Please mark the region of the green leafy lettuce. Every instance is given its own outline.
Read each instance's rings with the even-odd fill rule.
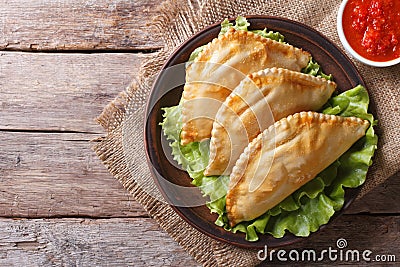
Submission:
[[[180,105],[172,107],[164,108],[162,127],[165,135],[170,142],[173,157],[188,173],[193,180],[192,183],[200,188],[204,196],[208,198],[207,205],[211,212],[219,214],[215,223],[229,231],[245,233],[247,241],[258,241],[258,234],[268,233],[277,238],[283,237],[287,230],[297,236],[306,236],[318,230],[320,226],[326,224],[336,211],[340,210],[344,203],[345,188],[355,188],[364,183],[368,168],[372,163],[371,159],[377,146],[377,137],[374,132],[375,121],[372,114],[368,113],[369,97],[365,88],[360,85],[354,88],[336,96],[330,98],[320,112],[344,117],[353,116],[368,120],[370,124],[365,136],[360,139],[346,152],[338,159],[314,178],[276,206],[252,221],[240,223],[231,229],[228,223],[225,205],[225,198],[228,188],[229,176],[204,176],[203,172],[208,163],[209,151],[209,140],[201,142],[194,142],[184,146],[180,145],[180,129],[182,128],[181,111]],[[332,80],[331,75],[324,74],[318,64],[311,60],[308,65],[302,72]],[[247,29],[248,23],[239,17],[236,21],[239,26]],[[227,21],[223,21],[222,29],[233,26]]]
[[[313,58],[310,58],[310,60],[307,66],[304,68],[302,70],[303,73],[308,74],[315,76],[318,76],[324,78],[328,80],[333,80],[333,78],[331,74],[327,75],[328,74],[323,73],[322,69],[319,64],[314,61]]]

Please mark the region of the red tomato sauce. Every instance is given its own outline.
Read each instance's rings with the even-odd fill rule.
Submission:
[[[400,0],[349,0],[344,9],[342,24],[345,36],[351,47],[359,54],[365,58],[375,61],[387,61],[400,57]]]

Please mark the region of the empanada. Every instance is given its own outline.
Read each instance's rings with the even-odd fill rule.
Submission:
[[[208,44],[193,62],[189,64],[186,70],[186,81],[182,98],[183,102],[182,111],[182,117],[183,127],[181,133],[181,144],[184,145],[194,141],[200,141],[211,136],[212,124],[216,113],[223,102],[233,89],[250,73],[270,67],[280,67],[290,69],[295,71],[299,71],[308,64],[310,57],[310,53],[306,52],[287,44],[277,42],[260,36],[251,32],[231,29],[226,33],[218,37]]]
[[[240,157],[231,173],[229,188],[226,199],[226,207],[230,225],[233,226],[240,222],[251,220],[265,213],[310,180],[336,160],[360,138],[364,136],[369,125],[368,121],[353,117],[343,117],[312,112],[300,112],[280,120],[264,131],[251,142]]]
[[[204,173],[206,176],[213,175],[229,175],[233,167],[240,155],[250,142],[262,131],[278,120],[291,114],[303,111],[315,111],[321,108],[331,96],[336,88],[336,84],[323,78],[321,78],[302,73],[279,68],[270,68],[251,74],[239,84],[227,98],[220,108],[216,116],[211,134],[210,149],[210,161]]]

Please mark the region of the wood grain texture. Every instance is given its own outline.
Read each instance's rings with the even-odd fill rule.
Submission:
[[[140,64],[149,55],[128,53],[120,54],[56,54],[38,53],[0,52],[0,130],[21,130],[71,131],[95,133],[103,133],[103,129],[95,122],[95,118],[102,112],[103,108],[131,83],[135,81]]]
[[[191,256],[186,252],[150,219],[134,219],[108,219],[104,220],[76,219],[30,220],[24,219],[20,220],[0,219],[0,266],[112,266],[197,266]]]
[[[0,217],[22,217],[35,218],[58,217],[128,217],[147,216],[146,212],[112,176],[101,163],[92,150],[89,140],[93,135],[70,133],[59,134],[43,133],[20,133],[0,132],[1,151],[0,156]]]
[[[37,0],[27,1],[10,0],[1,2],[0,9],[0,50],[16,50],[33,51],[60,50],[135,50],[144,49],[149,50],[161,48],[161,41],[153,38],[147,29],[151,22],[151,18],[157,15],[157,6],[162,2],[155,0],[50,0]]]

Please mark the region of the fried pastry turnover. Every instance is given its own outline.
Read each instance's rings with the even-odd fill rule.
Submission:
[[[229,189],[226,198],[226,206],[229,222],[232,227],[241,222],[251,220],[261,215],[279,203],[303,185],[314,178],[323,170],[336,160],[364,135],[369,125],[368,121],[353,117],[343,117],[312,112],[303,112],[288,116],[278,121],[260,134],[251,142],[241,155],[234,168],[230,177]]]

